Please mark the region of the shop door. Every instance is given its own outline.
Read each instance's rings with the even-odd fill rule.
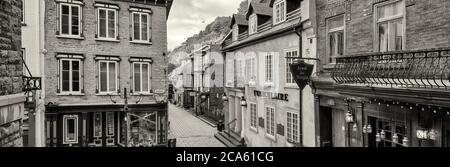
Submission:
[[[333,147],[332,136],[333,136],[332,119],[332,108],[326,107],[320,107],[319,115],[320,129],[320,136],[321,144],[320,142],[321,147]]]
[[[115,146],[116,144],[115,138],[116,134],[115,131],[117,125],[118,127],[118,123],[114,120],[117,120],[117,115],[113,112],[96,112],[98,113],[93,113],[92,119],[93,129],[93,142],[89,145],[97,147],[102,147]]]

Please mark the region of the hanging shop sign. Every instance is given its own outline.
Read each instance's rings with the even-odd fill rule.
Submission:
[[[254,92],[254,96],[258,97],[262,97],[274,99],[278,100],[289,101],[288,96],[288,94],[277,93],[267,92],[266,92],[255,90]]]
[[[291,70],[293,75],[293,77],[300,89],[303,90],[309,82],[315,65],[307,63],[303,61],[297,61],[297,62],[290,65]]]

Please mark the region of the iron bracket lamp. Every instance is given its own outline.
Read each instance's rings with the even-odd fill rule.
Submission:
[[[246,107],[247,106],[247,102],[245,98],[246,97],[242,97],[241,102],[241,106]]]

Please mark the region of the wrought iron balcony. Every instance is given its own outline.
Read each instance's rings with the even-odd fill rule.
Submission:
[[[385,87],[387,86],[401,88],[439,88],[447,90],[450,86],[449,76],[450,74],[450,48],[441,48],[439,49],[434,49],[410,51],[389,52],[381,53],[370,53],[363,55],[348,56],[337,58],[335,68],[332,74],[332,78],[337,84],[346,85],[371,86],[376,87]]]

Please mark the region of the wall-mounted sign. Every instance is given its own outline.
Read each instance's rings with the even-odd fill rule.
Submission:
[[[314,68],[314,65],[312,64],[307,63],[303,61],[297,61],[297,62],[290,65],[291,70],[293,75],[293,77],[300,89],[303,90],[306,86],[310,80],[310,78]]]
[[[277,93],[267,92],[266,92],[255,90],[254,92],[254,96],[258,97],[262,97],[274,99],[278,100],[289,101],[288,96],[288,94]]]

